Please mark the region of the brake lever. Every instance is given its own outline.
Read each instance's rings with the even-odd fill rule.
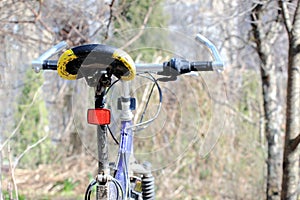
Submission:
[[[157,80],[165,82],[169,81],[173,81],[177,80],[177,76],[190,72],[191,72],[191,67],[190,62],[184,59],[176,58],[171,58],[171,60],[163,63],[163,71],[156,73],[159,75],[161,75],[166,76]],[[167,76],[169,76],[169,77],[165,77]]]
[[[177,76],[169,76],[171,77],[166,77],[158,78],[157,81],[165,82],[172,81],[176,81],[177,80]]]

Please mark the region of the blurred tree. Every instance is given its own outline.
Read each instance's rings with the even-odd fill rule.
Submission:
[[[27,146],[37,142],[41,138],[47,135],[48,123],[48,119],[46,107],[41,92],[40,88],[43,82],[42,75],[37,76],[33,74],[31,69],[28,69],[26,73],[24,86],[22,90],[22,93],[18,101],[18,106],[16,114],[17,121],[25,120],[20,126],[19,129],[19,134],[12,138],[12,144],[14,151],[14,156],[16,157],[26,150]],[[40,145],[32,150],[30,157],[23,158],[21,164],[20,162],[20,167],[29,167],[34,168],[38,165],[47,163],[49,161],[50,152],[49,142],[45,142],[42,146]]]
[[[270,15],[270,10],[273,12],[270,6],[271,3],[267,1],[258,2],[254,2],[252,6],[251,19],[252,33],[254,41],[256,45],[256,51],[260,59],[261,84],[263,95],[263,100],[265,128],[265,133],[267,140],[267,150],[268,154],[267,161],[267,187],[266,196],[268,200],[279,200],[280,198],[281,185],[282,167],[282,132],[280,126],[280,109],[277,93],[278,90],[276,80],[276,64],[274,58],[273,59],[272,47],[279,34],[281,29],[281,25],[278,19],[278,15]],[[268,22],[263,19],[269,18]],[[276,7],[276,4],[272,6]],[[275,16],[275,18],[271,17]]]
[[[300,176],[299,166],[300,150],[300,115],[299,117],[300,111],[300,48],[299,50],[300,42],[300,0],[295,1],[295,8],[293,12],[291,12],[292,6],[289,6],[287,1],[279,0],[279,4],[281,9],[282,17],[283,21],[285,25],[289,40],[288,70],[287,100],[286,115],[286,125],[284,146],[283,169],[282,189],[281,198],[283,200],[295,200],[299,199],[300,190],[299,186],[300,182],[299,176]]]
[[[1,103],[0,114],[0,141],[1,151],[0,156],[3,156],[3,162],[7,162],[8,156],[3,149],[6,149],[9,139],[13,138],[17,133],[16,124],[19,124],[23,122],[16,121],[16,111],[18,111],[17,102],[25,82],[23,79],[26,75],[28,59],[32,54],[28,49],[38,48],[37,43],[42,44],[49,42],[48,37],[40,38],[36,35],[32,34],[36,29],[34,29],[34,23],[40,19],[38,19],[41,3],[37,1],[19,1],[7,0],[0,2],[0,42],[2,47],[0,50],[0,67],[1,71],[0,80],[0,99]],[[1,172],[1,184],[3,179],[7,178]],[[12,148],[12,154],[16,155],[16,149]],[[2,190],[0,190],[0,193],[2,197]],[[0,167],[2,170],[2,161]],[[30,133],[29,135],[26,137],[30,137]],[[7,188],[1,188],[4,190]],[[15,136],[14,141],[16,140]]]
[[[67,40],[70,45],[76,45],[91,41],[101,41],[106,28],[108,6],[106,6],[104,0],[75,1],[23,1],[7,0],[5,1],[0,1],[0,40],[2,47],[0,50],[0,66],[1,70],[0,81],[0,97],[2,105],[0,109],[0,130],[1,154],[7,162],[8,155],[2,151],[9,140],[15,141],[11,153],[15,156],[32,141],[36,141],[38,136],[45,133],[44,129],[49,120],[50,128],[50,133],[60,135],[63,131],[68,132],[62,125],[68,126],[70,117],[70,110],[69,85],[64,81],[58,79],[57,74],[46,73],[47,78],[45,84],[42,80],[40,74],[35,80],[36,75],[31,71],[29,63],[48,47],[63,39]],[[44,103],[39,100],[33,106],[29,108],[28,113],[24,114],[25,107],[18,104],[25,104],[29,102],[35,92],[39,84],[44,84],[43,91]],[[24,113],[23,124],[16,127],[17,122],[15,111],[20,112],[19,118]],[[28,157],[22,157],[21,165],[27,159],[26,165],[32,165],[41,163],[40,161],[36,162],[30,162]],[[43,159],[39,155],[45,151],[31,155],[33,160]],[[48,147],[45,142],[37,149],[46,148],[42,150],[54,149]],[[44,110],[45,102],[49,111],[49,118],[47,121],[47,115]],[[26,72],[30,73],[33,75],[26,74]],[[63,104],[60,102],[68,102]]]

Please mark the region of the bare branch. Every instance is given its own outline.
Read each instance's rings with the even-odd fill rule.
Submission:
[[[20,154],[16,159],[14,163],[12,162],[11,153],[11,148],[9,144],[8,146],[9,162],[11,177],[13,184],[15,192],[16,200],[18,200],[18,188],[16,182],[15,174],[15,170],[19,162],[25,154],[29,152],[29,151],[37,146],[41,143],[46,139],[47,139],[48,135],[46,135],[33,144],[27,147],[25,151]]]
[[[212,98],[212,100],[216,103],[220,105],[225,106],[235,113],[239,117],[248,123],[255,126],[258,123],[256,122],[252,119],[253,118],[246,116],[248,115],[245,115],[238,110],[239,109],[233,106],[229,103],[226,101],[222,101]]]
[[[12,163],[11,152],[11,148],[9,144],[8,147],[8,152],[9,166],[12,180],[14,187],[15,192],[16,200],[18,200],[18,190],[15,177],[15,169]]]
[[[149,7],[148,12],[147,12],[142,25],[140,28],[140,30],[137,35],[136,35],[131,39],[123,46],[122,45],[121,49],[125,49],[126,48],[136,41],[138,39],[141,37],[148,22],[150,16],[153,9],[153,4],[154,6],[155,1],[152,1],[152,5]]]
[[[18,24],[34,23],[36,22],[32,20],[11,20],[7,21],[5,20],[1,20],[1,23],[5,23]]]
[[[294,35],[292,36],[297,36],[295,37],[299,38],[300,32],[300,1],[298,1],[297,6],[295,12],[294,18],[293,20],[293,24],[292,24],[293,26],[291,32]]]
[[[70,34],[74,31],[81,39],[87,42],[89,42],[89,39],[82,34],[75,26],[73,26],[69,34]]]
[[[19,162],[25,154],[29,152],[29,151],[37,146],[45,140],[47,139],[48,135],[47,135],[42,138],[38,140],[38,141],[31,145],[27,147],[25,151],[20,154],[16,159],[13,165],[13,169],[15,169],[17,166]]]
[[[261,22],[263,6],[262,4],[255,4],[255,6],[253,6],[253,10],[251,11],[251,15],[250,15],[252,23],[251,24],[254,41],[256,45],[256,50],[262,63],[265,65],[266,63],[267,52],[266,51],[263,47],[264,47],[262,44],[263,39],[262,39],[265,33],[263,31],[263,26]]]
[[[89,38],[93,38],[103,27],[103,24],[102,24],[91,34],[90,34]]]
[[[106,33],[104,38],[105,40],[108,39],[109,29],[112,21],[113,15],[113,7],[115,0],[112,0],[110,4],[109,5],[110,9],[110,13],[106,29]]]
[[[40,23],[49,33],[54,34],[54,33],[51,29],[51,28],[46,25],[42,19],[41,21],[41,13],[42,1],[39,1],[39,8],[37,12],[36,13],[35,9],[30,6],[26,3],[28,9],[30,9],[30,10],[33,14],[35,17],[35,21],[41,22]]]
[[[19,33],[21,34],[14,33],[13,31],[8,31],[0,30],[0,35],[9,35],[11,37],[16,39],[21,42],[34,42],[36,45],[36,42],[39,42],[43,44],[47,44],[47,45],[51,44],[50,40],[48,37],[49,41],[44,41],[40,39],[33,37],[35,36],[31,36],[24,34]]]
[[[289,13],[287,5],[285,0],[279,0],[279,5],[281,9],[282,17],[283,15],[283,21],[287,30],[288,34],[291,34],[292,28],[292,26]]]
[[[300,143],[300,132],[297,137],[293,139],[290,140],[290,145],[291,151],[297,150],[296,149]]]
[[[0,147],[0,152],[2,151],[4,147],[17,132],[22,124],[24,120],[25,116],[28,112],[30,107],[32,107],[42,87],[43,86],[40,86],[34,96],[31,103],[28,106],[27,104],[27,109],[24,111],[21,117],[21,119],[18,124],[17,126],[7,139],[6,139]]]

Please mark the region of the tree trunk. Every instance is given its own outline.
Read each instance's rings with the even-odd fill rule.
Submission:
[[[2,176],[2,151],[0,151],[0,177],[3,177]],[[1,178],[0,183],[0,200],[3,200],[3,195],[2,190],[3,192],[2,187],[2,178]],[[1,143],[0,144],[2,144],[2,141],[0,137],[0,141]]]
[[[284,147],[283,175],[282,192],[282,200],[297,200],[297,193],[297,189],[299,182],[299,149],[296,138],[300,131],[299,124],[299,84],[300,86],[299,77],[299,73],[300,57],[299,50],[295,49],[300,45],[298,39],[290,41],[291,43],[289,54],[288,77],[287,99],[286,122],[286,131]]]
[[[277,98],[277,89],[275,65],[273,61],[271,50],[271,46],[274,39],[278,36],[277,32],[279,24],[278,22],[274,21],[270,32],[267,37],[265,30],[265,26],[262,21],[263,14],[264,10],[264,4],[254,4],[253,9],[251,13],[252,27],[252,31],[256,45],[256,50],[260,59],[260,66],[262,85],[263,100],[265,128],[265,133],[267,140],[268,153],[267,164],[267,178],[266,199],[271,200],[279,200],[280,198],[281,183],[282,169],[281,165],[282,161],[282,146],[280,125],[279,118],[279,108]]]
[[[280,4],[283,12],[283,16],[289,36],[289,42],[288,73],[287,97],[286,120],[286,129],[284,145],[283,175],[282,183],[282,187],[281,200],[297,200],[299,195],[299,162],[300,150],[299,146],[300,134],[299,135],[300,129],[299,113],[300,101],[300,71],[300,26],[300,1],[297,1],[297,5],[294,16],[293,25],[289,19],[287,8],[284,1]]]

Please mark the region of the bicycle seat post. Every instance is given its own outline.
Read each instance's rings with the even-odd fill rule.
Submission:
[[[98,156],[98,176],[97,180],[99,184],[97,187],[97,199],[107,199],[109,195],[108,193],[107,182],[107,178],[106,180],[107,174],[108,176],[110,172],[109,168],[108,153],[107,133],[107,129],[106,125],[97,125],[97,134]],[[104,108],[105,104],[105,101],[106,89],[111,83],[111,77],[107,76],[107,74],[102,74],[95,89],[95,108]]]

